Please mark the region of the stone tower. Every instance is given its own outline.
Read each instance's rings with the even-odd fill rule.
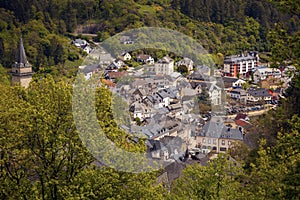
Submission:
[[[33,75],[32,68],[32,67],[27,60],[24,48],[22,38],[20,38],[19,49],[18,48],[17,60],[12,66],[12,85],[17,85],[19,84],[24,87],[27,88],[32,79],[32,73]]]

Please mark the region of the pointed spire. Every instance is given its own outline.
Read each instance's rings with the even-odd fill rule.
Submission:
[[[17,58],[17,63],[20,64],[22,63],[24,67],[29,65],[29,62],[27,60],[24,47],[22,39],[22,37],[20,37],[20,41],[19,46]]]

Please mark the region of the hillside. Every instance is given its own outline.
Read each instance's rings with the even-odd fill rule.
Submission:
[[[0,51],[1,55],[0,62],[4,67],[10,67],[15,54],[18,37],[22,34],[30,62],[34,65],[36,71],[41,67],[64,65],[71,66],[72,62],[80,57],[73,55],[80,53],[66,44],[70,42],[65,37],[74,32],[83,32],[98,34],[94,41],[101,41],[124,30],[146,26],[164,27],[179,31],[198,40],[208,51],[215,54],[220,53],[227,55],[247,50],[256,50],[260,52],[270,52],[279,39],[277,33],[284,28],[286,36],[299,34],[299,15],[283,13],[277,8],[266,0],[258,1],[219,0],[209,1],[200,0],[188,1],[167,0],[163,1],[145,1],[141,0],[133,1],[114,0],[58,1],[32,0],[28,1],[20,0],[16,1],[2,0],[0,18],[1,23],[0,42]],[[59,57],[55,56],[53,52],[61,52]],[[49,68],[49,72],[54,70]]]
[[[287,0],[146,0],[0,0],[0,188],[0,199],[118,199],[160,199],[164,200],[187,199],[300,199],[300,97],[300,20],[300,7],[297,1]],[[119,110],[128,112],[127,102],[112,93],[110,89],[103,85],[95,89],[95,84],[90,85],[93,79],[86,81],[84,75],[78,76],[77,83],[73,81],[78,68],[87,54],[70,43],[76,37],[100,42],[119,32],[144,26],[163,27],[179,31],[195,39],[213,55],[219,58],[246,50],[255,50],[263,53],[264,60],[271,61],[272,67],[294,65],[297,71],[280,99],[276,110],[271,110],[260,117],[253,119],[247,136],[255,145],[250,148],[242,142],[234,143],[227,152],[208,162],[208,156],[204,157],[205,163],[201,158],[185,160],[189,151],[187,146],[183,149],[185,153],[178,158],[164,169],[139,173],[133,169],[139,168],[144,169],[144,160],[137,156],[146,154],[146,138],[141,138],[135,133],[129,133],[122,129],[117,120],[127,120]],[[22,36],[27,57],[36,72],[29,88],[10,86],[11,78],[9,73],[18,53],[17,48],[20,36]],[[159,147],[164,158],[167,148],[152,140],[147,145],[156,156]],[[134,90],[128,87],[134,94],[134,101],[145,101],[143,90]],[[158,98],[158,87],[150,82],[145,87],[153,88],[156,92],[149,91]],[[198,97],[207,103],[208,93],[202,91]],[[103,138],[120,149],[125,151],[119,151],[103,142]],[[97,34],[95,38],[87,38],[79,33]],[[164,89],[165,98],[169,103],[171,92]],[[202,120],[190,122],[190,112],[187,126],[194,122],[201,126]],[[168,123],[167,129],[177,127],[172,123]],[[158,107],[161,113],[170,107]],[[230,134],[231,127],[222,129]],[[142,123],[139,117],[135,117],[136,123]],[[207,144],[213,144],[214,140],[208,139]],[[157,133],[166,133],[165,128]],[[186,134],[192,134],[181,127]],[[242,131],[237,130],[243,139]],[[96,75],[97,86],[100,81]],[[150,125],[155,129],[156,123]],[[124,79],[129,85],[130,80]],[[124,171],[117,169],[130,169]]]

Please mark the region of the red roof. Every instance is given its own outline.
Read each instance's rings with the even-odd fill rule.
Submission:
[[[102,83],[103,83],[108,86],[111,87],[115,87],[115,83],[112,82],[112,81],[104,79],[102,79]]]
[[[126,73],[126,71],[121,71],[123,72],[108,72],[108,76],[113,79],[119,78],[123,77]]]
[[[238,113],[235,118],[235,120],[244,119],[244,120],[248,117],[247,114],[242,113]]]
[[[241,119],[237,119],[239,120],[235,120],[235,123],[239,126],[244,127],[250,125],[250,123],[245,120]]]

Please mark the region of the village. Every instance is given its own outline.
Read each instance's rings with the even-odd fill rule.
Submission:
[[[284,97],[284,90],[288,87],[295,70],[294,66],[288,66],[277,69],[268,67],[260,63],[258,52],[253,52],[225,57],[223,67],[219,69],[212,69],[206,66],[195,66],[193,60],[185,57],[177,61],[166,55],[160,60],[146,54],[140,54],[132,56],[130,52],[122,52],[116,59],[104,51],[99,54],[99,65],[80,66],[87,80],[98,72],[103,70],[103,78],[101,82],[115,94],[120,95],[128,107],[130,122],[118,125],[123,129],[140,137],[146,138],[147,152],[148,157],[165,161],[185,161],[191,158],[200,163],[204,163],[217,154],[226,152],[238,142],[243,142],[247,130],[251,125],[250,116],[260,115],[270,109],[276,109],[279,99]],[[187,74],[180,73],[178,68],[183,66],[187,69]],[[138,63],[140,67],[129,67],[133,62]],[[126,38],[123,44],[128,44]]]

